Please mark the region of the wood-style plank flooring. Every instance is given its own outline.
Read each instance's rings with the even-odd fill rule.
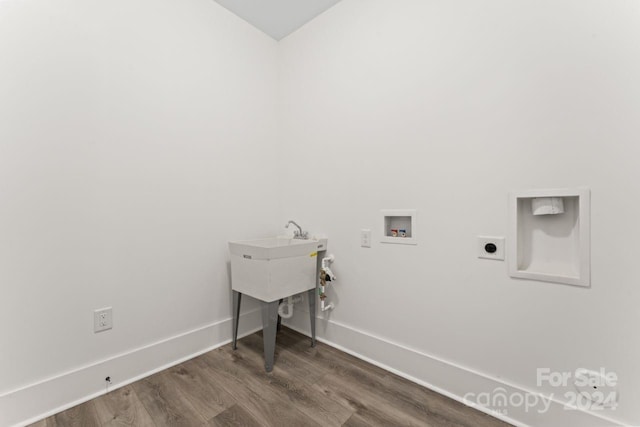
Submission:
[[[508,425],[496,419],[321,343],[311,349],[309,338],[284,327],[278,332],[275,365],[272,374],[264,371],[261,334],[257,333],[240,340],[236,351],[227,345],[169,369],[33,424],[34,427],[143,426],[342,426],[349,427],[372,426],[494,427]]]

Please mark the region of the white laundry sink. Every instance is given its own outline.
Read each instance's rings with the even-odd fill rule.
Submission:
[[[317,259],[317,253],[326,249],[327,239],[296,239],[285,237],[274,237],[261,239],[229,242],[229,249],[231,254],[232,286],[233,290],[250,296],[269,303],[316,287]]]

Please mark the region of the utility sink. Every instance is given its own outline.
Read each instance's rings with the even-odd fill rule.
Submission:
[[[318,251],[325,251],[327,243],[327,239],[295,239],[287,237],[275,237],[252,240],[229,242],[229,249],[231,254],[232,290],[251,296],[265,302],[270,302],[312,289],[316,287],[317,257]]]
[[[311,331],[311,346],[315,346],[316,287],[317,279],[318,253],[326,251],[327,239],[313,239],[282,237],[272,237],[253,240],[228,242],[231,256],[231,277],[233,300],[233,348],[236,349],[242,295],[248,295],[261,301],[265,366],[266,372],[271,372],[274,362],[277,326],[280,318],[279,309],[280,300],[306,291],[309,308]],[[298,228],[298,232],[294,232],[295,236],[308,236],[293,220],[286,225],[295,224]]]

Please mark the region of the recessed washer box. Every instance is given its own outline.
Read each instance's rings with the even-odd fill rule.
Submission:
[[[552,189],[517,191],[509,194],[509,221],[508,250],[509,272],[512,277],[586,287],[590,287],[590,190],[586,188],[575,188],[571,189]],[[560,199],[564,209],[557,209],[560,203]],[[548,209],[544,208],[545,203],[549,205]]]
[[[417,245],[417,227],[416,223],[417,211],[413,209],[383,209],[381,212],[382,234],[380,240],[381,243],[388,243],[412,245]]]

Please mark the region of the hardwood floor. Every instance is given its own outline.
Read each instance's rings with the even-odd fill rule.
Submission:
[[[264,372],[261,334],[257,333],[239,340],[236,352],[228,345],[31,425],[35,427],[142,426],[316,426],[339,426],[352,427],[369,426],[496,427],[509,425],[496,419],[321,343],[312,349],[308,337],[283,327],[277,336],[276,363],[272,373]]]

